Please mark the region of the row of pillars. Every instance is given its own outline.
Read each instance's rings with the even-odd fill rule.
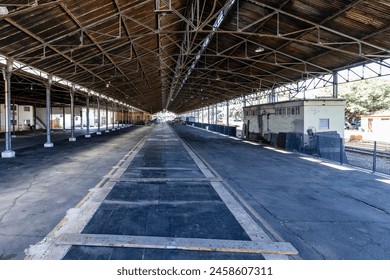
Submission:
[[[11,158],[15,157],[15,153],[12,149],[11,132],[11,78],[13,66],[13,59],[7,59],[7,63],[3,73],[5,84],[5,151],[1,153],[2,158]],[[49,75],[46,84],[46,132],[47,138],[44,147],[48,148],[55,147],[51,140],[51,90],[53,79],[52,75]],[[76,141],[75,132],[75,115],[74,111],[75,91],[75,85],[71,85],[70,94],[71,104],[70,109],[72,123],[71,124],[71,133],[69,141],[73,142]],[[89,118],[90,102],[90,94],[88,93],[86,100],[87,130],[85,138],[91,138],[90,131],[90,122]],[[98,128],[97,135],[101,135],[100,114],[100,98],[98,95],[97,101],[98,123]],[[122,121],[121,126],[124,127],[124,108],[122,105]],[[106,128],[105,132],[108,133],[109,129],[108,120],[106,120]],[[106,103],[106,116],[108,116],[108,100]],[[115,131],[115,125],[113,122],[112,130]],[[127,124],[129,124],[129,117],[127,113]],[[119,122],[116,129],[120,129]],[[65,120],[65,111],[64,113],[64,122]]]
[[[209,106],[207,108],[207,122],[208,124],[212,124],[213,123],[218,124],[218,104],[215,104],[213,109],[213,106]],[[198,122],[205,123],[204,116],[204,108],[203,106],[200,110],[194,111],[193,110],[192,114],[195,118],[195,113],[196,111],[197,115]],[[229,101],[226,101],[226,125],[229,126],[229,112],[230,114],[229,105]],[[210,115],[210,107],[212,111]],[[201,113],[201,117],[199,116]],[[212,117],[209,116],[213,115],[212,116]]]
[[[338,74],[336,70],[332,75],[333,75],[332,91],[332,98],[338,98]],[[276,102],[276,94],[274,90],[272,90],[271,94],[268,98],[269,102],[271,103]],[[229,101],[226,101],[226,112],[227,110],[226,117],[226,121],[228,127],[229,125]],[[202,115],[202,120],[199,119],[200,110],[197,111],[198,118],[198,122],[200,122],[204,123],[204,108],[201,109]],[[217,114],[218,108],[217,110],[218,106],[216,103],[215,108],[215,114],[213,114],[215,118],[215,123],[216,125],[218,122]],[[208,118],[208,123],[211,124],[211,122],[210,121],[214,122],[214,120],[210,119],[210,106],[207,107],[208,113],[207,112]],[[247,107],[246,96],[242,95],[243,101],[243,107]],[[195,116],[195,110],[192,115]],[[213,108],[212,109],[214,112]]]

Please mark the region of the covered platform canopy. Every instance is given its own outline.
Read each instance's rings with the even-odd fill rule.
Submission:
[[[390,2],[386,0],[219,0],[212,1],[197,0],[34,0],[0,0],[0,63],[12,59],[14,64],[11,78],[13,97],[26,102],[45,102],[45,89],[46,77],[40,73],[41,77],[22,71],[27,65],[67,82],[61,83],[54,79],[52,101],[69,104],[68,83],[77,85],[78,94],[86,95],[81,89],[86,89],[150,113],[155,113],[165,109],[177,113],[181,113],[245,95],[258,91],[265,91],[319,75],[330,74],[347,67],[390,58]],[[1,78],[0,91],[4,91],[4,82]],[[14,63],[21,63],[19,69]]]

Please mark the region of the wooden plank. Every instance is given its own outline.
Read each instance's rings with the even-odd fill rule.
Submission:
[[[223,252],[232,253],[272,254],[293,255],[298,254],[297,250],[288,242],[261,242],[247,241],[227,240],[205,239],[177,238],[146,236],[105,235],[97,234],[63,234],[57,239],[56,244],[61,245],[93,246],[106,247],[142,248],[157,249],[180,250],[203,251]]]

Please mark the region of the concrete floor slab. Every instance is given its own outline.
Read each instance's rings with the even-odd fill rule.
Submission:
[[[190,202],[183,204],[160,204],[155,205],[141,204],[132,205],[114,204],[103,204],[89,223],[82,233],[97,234],[130,235],[149,236],[175,237],[190,238],[226,239],[239,240],[248,240],[249,238],[244,231],[231,214],[223,203],[219,202]]]
[[[218,182],[218,194],[214,185],[217,179],[209,171],[207,179],[204,174],[204,170],[200,171],[198,162],[187,150],[180,141],[175,141],[175,145],[167,141],[146,141],[138,153],[125,167],[120,166],[121,176],[116,176],[111,189],[105,195],[101,197],[102,201],[92,200],[92,207],[99,207],[81,232],[73,232],[81,238],[88,236],[96,236],[95,240],[101,240],[97,237],[110,237],[114,239],[105,243],[107,247],[115,246],[115,237],[128,236],[134,236],[148,238],[181,238],[181,240],[216,240],[216,242],[250,241],[253,235],[252,228],[262,232],[258,226],[247,224],[253,222],[244,211],[239,210],[239,204],[232,204],[233,198],[224,190],[222,184]],[[103,248],[96,250],[97,243],[91,249],[86,243],[84,247],[74,245],[66,255],[65,259],[80,258],[77,254],[81,254],[82,259],[109,259],[119,250]],[[168,259],[175,256],[179,258],[192,258],[181,255],[172,249],[165,252],[145,250],[142,249],[119,254],[123,258],[141,258]],[[148,139],[153,139],[164,135],[175,138],[171,130],[165,125],[155,127]],[[64,235],[73,233],[63,231],[56,233],[58,245],[66,247],[74,243],[61,243]],[[200,259],[214,256],[204,252],[198,252],[192,256]],[[256,241],[269,242],[264,236],[258,240],[256,236]],[[250,236],[245,232],[246,228],[251,230]],[[57,252],[53,255],[63,256],[62,252]],[[219,196],[225,191],[224,200]],[[234,255],[218,255],[230,258]],[[264,259],[259,254],[255,259]],[[157,252],[164,255],[164,257],[156,255]],[[230,206],[225,205],[227,198]],[[244,258],[252,258],[247,254]],[[79,216],[83,212],[77,211]],[[64,227],[71,229],[71,225]],[[86,201],[85,207],[89,207]]]

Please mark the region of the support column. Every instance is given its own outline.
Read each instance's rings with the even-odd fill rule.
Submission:
[[[82,108],[81,106],[79,113],[80,111],[80,128],[82,131],[83,127],[83,113]]]
[[[15,125],[16,127],[15,118],[15,109],[16,111],[15,99],[13,99],[12,112],[12,133],[11,138],[16,138],[16,129]]]
[[[5,87],[4,85],[5,91],[5,151],[2,152],[2,158],[11,158],[15,157],[15,153],[12,149],[11,140],[11,77],[13,65],[13,60],[8,58],[7,60],[7,64],[3,72],[4,82],[5,80]]]
[[[90,92],[87,93],[86,102],[86,107],[87,105],[86,112],[87,128],[87,132],[85,136],[85,138],[91,138],[90,131],[90,103],[89,105],[90,101]]]
[[[117,130],[115,128],[115,115],[116,107],[114,103],[113,102],[112,117],[112,131],[113,131]]]
[[[74,106],[74,99],[75,89],[75,85],[73,84],[70,92],[71,104],[70,108],[71,118],[71,138],[70,136],[69,141],[73,142],[76,141],[76,138],[74,134],[75,126]]]
[[[66,131],[66,109],[64,105],[63,108],[63,131]]]
[[[96,134],[96,135],[100,135],[102,134],[100,130],[101,128],[100,129],[101,123],[100,107],[100,95],[98,95],[97,100],[97,107],[98,123],[98,130]]]
[[[44,145],[45,148],[50,148],[54,146],[54,145],[51,141],[51,90],[52,80],[52,76],[53,75],[49,74],[47,83],[46,84],[46,132],[47,140],[45,144]]]
[[[106,100],[106,128],[105,132],[108,133],[109,133],[108,123],[109,119],[108,114],[108,100]]]
[[[334,73],[333,71],[333,98],[338,98],[338,74],[336,70]]]
[[[215,124],[218,125],[218,104],[216,104],[215,107]]]
[[[117,119],[116,118],[117,124],[117,129],[120,130],[121,128],[119,126],[119,118],[120,120],[119,115]],[[116,111],[116,114],[119,114],[119,109],[116,103],[115,107]]]
[[[37,114],[36,107],[36,103],[34,103],[33,108],[33,130],[34,134],[36,133],[37,121]]]
[[[226,101],[226,110],[227,114],[226,119],[227,126],[229,126],[229,112],[230,114],[229,109],[229,101]]]
[[[208,106],[208,124],[210,124],[210,106]]]
[[[121,122],[121,126],[123,129],[124,123],[124,108],[122,104],[122,109]]]
[[[126,114],[126,123],[128,127],[129,125],[129,110],[127,107]]]

